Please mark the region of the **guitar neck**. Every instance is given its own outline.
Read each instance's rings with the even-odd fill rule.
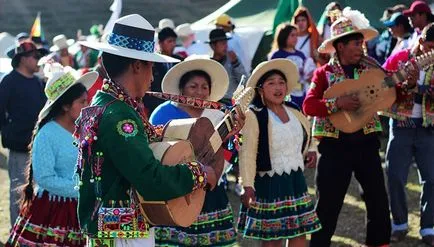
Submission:
[[[235,108],[239,106],[235,106],[228,114],[227,113],[221,122],[217,125],[215,129],[218,133],[221,139],[223,140],[230,132],[233,129],[234,125],[234,120]]]
[[[406,80],[407,80],[409,70],[422,70],[428,66],[434,63],[434,51],[430,51],[421,55],[411,59],[405,64],[404,68],[401,69],[394,73],[391,77],[394,83],[395,82],[402,82]]]

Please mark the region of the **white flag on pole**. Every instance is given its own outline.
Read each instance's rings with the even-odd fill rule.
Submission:
[[[122,0],[114,0],[111,6],[110,7],[111,12],[112,10],[112,14],[110,18],[104,28],[104,34],[109,33],[112,29],[116,20],[120,18],[121,13],[122,9]]]

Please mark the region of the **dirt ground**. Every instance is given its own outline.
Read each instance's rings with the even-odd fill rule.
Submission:
[[[365,206],[358,193],[357,184],[353,179],[345,199],[345,204],[341,212],[336,232],[333,238],[333,246],[358,246],[364,243],[365,229]],[[418,201],[421,189],[419,183],[416,169],[412,167],[410,171],[409,182],[407,186],[408,190],[409,216],[410,231],[405,241],[401,243],[391,245],[396,247],[421,246],[425,246],[421,243],[418,231],[419,221],[419,206]],[[0,166],[0,196],[0,228],[0,247],[7,240],[9,229],[9,181],[7,173],[6,159],[4,150],[0,150]],[[314,195],[314,170],[310,169],[305,172],[307,181],[309,185],[309,192]],[[232,192],[228,192],[229,198],[237,215],[239,207],[239,198]],[[252,241],[246,241],[239,238],[238,246],[250,246],[248,247],[260,246]]]

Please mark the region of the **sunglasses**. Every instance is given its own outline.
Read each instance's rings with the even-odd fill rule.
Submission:
[[[39,52],[32,52],[24,56],[27,57],[32,57],[36,59],[36,60],[40,60],[38,59],[42,58],[42,54]]]

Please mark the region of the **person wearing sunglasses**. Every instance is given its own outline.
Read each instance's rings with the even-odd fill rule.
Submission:
[[[13,69],[9,74],[5,75],[0,84],[0,126],[1,138],[3,147],[9,149],[8,164],[8,169],[10,181],[10,219],[11,225],[13,225],[19,213],[19,208],[17,202],[20,196],[16,188],[25,182],[24,171],[27,162],[29,158],[28,151],[33,129],[37,120],[38,114],[46,102],[46,97],[44,93],[44,83],[34,74],[39,71],[38,61],[47,51],[43,49],[38,49],[32,41],[25,40],[18,43],[12,53],[10,53],[12,60],[11,62]]]

